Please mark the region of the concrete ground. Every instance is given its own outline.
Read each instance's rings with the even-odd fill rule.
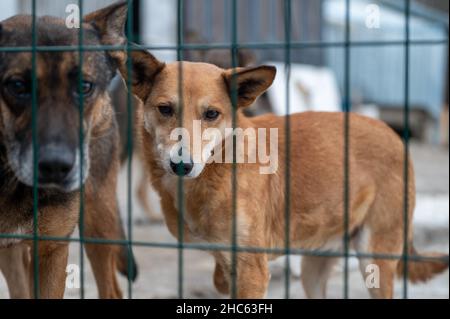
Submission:
[[[430,251],[449,252],[449,154],[448,149],[427,145],[413,144],[411,149],[416,169],[418,195],[415,219],[415,246],[420,251]],[[136,256],[140,272],[138,280],[132,286],[133,298],[176,298],[178,294],[178,250],[170,249],[135,247],[134,252]],[[183,254],[183,289],[185,298],[224,298],[216,292],[212,282],[212,276],[214,268],[213,258],[203,251],[186,250]],[[162,243],[176,243],[163,223],[155,224],[150,223],[137,204],[134,204],[133,240]],[[448,271],[425,284],[408,286],[408,297],[413,298],[449,298],[449,276]],[[285,298],[285,277],[284,258],[280,259],[271,265],[272,277],[268,293],[268,298]],[[357,261],[350,259],[349,292],[351,298],[368,298],[368,294],[358,268]],[[342,262],[336,266],[328,286],[328,298],[343,298],[343,281]],[[290,289],[290,298],[306,298],[299,279],[299,258],[294,256],[291,260],[292,269]],[[90,298],[97,298],[96,288],[88,262],[86,262],[85,277],[85,297]],[[119,189],[121,204],[125,208],[126,198],[126,176],[123,172]],[[71,244],[70,263],[79,264],[79,245]],[[79,298],[79,289],[66,289],[66,298]],[[0,298],[8,298],[4,280],[0,276]],[[396,281],[395,297],[402,298],[402,281]],[[126,296],[128,289],[127,281],[120,277],[121,286]],[[135,163],[135,178],[140,173],[139,163]]]

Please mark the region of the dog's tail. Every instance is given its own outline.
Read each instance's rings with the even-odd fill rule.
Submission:
[[[116,262],[119,272],[124,276],[129,279],[133,282],[137,279],[138,275],[138,267],[131,247],[127,245],[121,245],[118,251]],[[122,240],[126,239],[122,219],[119,212],[119,221],[120,237]]]
[[[411,242],[409,245],[409,251],[408,255],[413,258],[408,260],[407,265],[408,265],[407,270],[408,279],[413,283],[424,282],[429,280],[436,275],[443,272],[449,268],[449,256],[445,254],[439,253],[423,253],[419,255]],[[397,269],[397,273],[399,276],[403,276],[405,268],[403,260],[398,263]]]

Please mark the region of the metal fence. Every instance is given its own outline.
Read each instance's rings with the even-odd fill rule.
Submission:
[[[222,14],[230,16],[231,26],[227,32],[231,39],[222,43],[204,44],[186,43],[184,38],[185,34],[185,1],[177,0],[177,44],[173,46],[141,46],[151,51],[172,50],[177,51],[177,60],[182,61],[187,50],[227,49],[231,53],[233,66],[238,66],[238,50],[243,49],[268,50],[283,50],[285,67],[287,76],[286,83],[289,81],[293,50],[308,49],[326,50],[330,48],[341,48],[344,52],[344,71],[343,107],[345,115],[344,134],[345,146],[343,162],[344,172],[344,221],[343,252],[335,252],[292,248],[289,235],[291,230],[289,223],[285,223],[285,246],[276,248],[242,247],[237,244],[236,206],[237,165],[233,164],[233,213],[234,219],[230,241],[232,245],[186,243],[184,239],[183,226],[184,214],[183,205],[179,205],[179,243],[160,243],[133,240],[133,231],[132,172],[134,112],[135,106],[130,92],[127,97],[128,107],[127,151],[129,160],[127,165],[127,227],[128,232],[126,240],[112,240],[100,238],[87,238],[84,234],[84,208],[85,186],[80,184],[79,234],[70,238],[41,236],[38,233],[38,186],[37,155],[39,151],[37,136],[36,118],[38,110],[36,65],[38,52],[51,52],[77,51],[81,60],[78,81],[80,96],[79,117],[83,118],[84,111],[82,89],[82,75],[83,51],[109,51],[125,50],[131,52],[137,35],[133,29],[136,12],[133,1],[127,0],[129,8],[127,29],[128,44],[124,46],[100,46],[90,47],[83,44],[83,28],[79,29],[79,45],[74,47],[46,47],[37,45],[36,20],[36,0],[31,0],[33,18],[32,45],[28,47],[1,47],[0,52],[32,52],[32,106],[33,156],[34,160],[33,177],[34,181],[33,192],[34,203],[33,214],[34,232],[32,236],[7,234],[0,234],[0,238],[17,238],[33,240],[34,294],[35,298],[39,298],[38,243],[42,241],[64,241],[80,243],[80,253],[81,281],[80,298],[84,298],[84,272],[83,245],[88,244],[111,244],[127,246],[130,256],[133,247],[171,248],[178,251],[178,298],[184,298],[184,250],[189,249],[198,249],[208,251],[227,251],[232,253],[231,296],[236,296],[236,258],[240,252],[263,253],[274,253],[287,255],[285,270],[285,298],[290,298],[290,280],[289,255],[341,257],[344,261],[343,284],[343,298],[349,298],[349,257],[392,259],[402,259],[404,263],[403,297],[408,299],[408,262],[412,260],[419,261],[421,257],[408,255],[408,228],[404,228],[404,247],[402,255],[351,253],[349,245],[349,180],[351,172],[349,168],[349,138],[350,126],[349,115],[352,110],[351,91],[351,71],[352,49],[364,47],[376,50],[382,47],[399,47],[404,49],[404,89],[403,93],[404,101],[404,179],[403,197],[404,207],[404,225],[408,225],[408,209],[409,201],[407,187],[409,178],[408,173],[409,149],[410,73],[411,47],[426,46],[443,46],[448,48],[448,32],[446,39],[428,39],[412,40],[410,24],[412,14],[411,7],[411,0],[400,1],[404,7],[404,40],[382,41],[351,41],[351,17],[350,8],[352,0],[342,0],[346,5],[345,24],[345,35],[343,41],[293,41],[293,0],[278,0],[283,6],[283,30],[284,42],[239,42],[238,13],[238,0],[230,0],[228,9]],[[286,137],[286,182],[285,189],[286,199],[285,220],[290,220],[290,164],[289,160],[291,116],[287,115],[285,119]],[[127,293],[128,298],[133,298],[132,274],[130,270]],[[179,203],[183,203],[183,178],[179,179]],[[79,137],[81,153],[84,136],[82,125],[80,125]],[[234,89],[233,99],[234,111],[236,115],[237,94]],[[77,0],[82,16],[84,0]],[[127,64],[129,75],[133,71],[130,59]],[[289,99],[286,99],[286,114],[290,113]],[[286,96],[290,95],[289,85],[286,85]],[[233,122],[233,128],[237,123],[235,114]],[[85,168],[81,166],[80,176]],[[180,68],[180,81],[183,76]],[[128,79],[128,87],[132,84]],[[132,262],[129,257],[130,269]],[[209,18],[210,23],[215,23]]]

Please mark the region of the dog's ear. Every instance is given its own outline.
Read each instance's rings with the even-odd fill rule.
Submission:
[[[273,84],[276,74],[276,68],[272,66],[262,66],[258,67],[229,69],[223,74],[230,96],[233,97],[233,94],[237,94],[237,107],[246,107],[250,105]]]
[[[121,64],[120,68],[120,72],[126,81],[129,79],[129,66],[131,66],[131,76],[132,92],[144,103],[151,91],[155,77],[165,68],[165,64],[157,59],[152,54],[145,50],[141,49],[137,46],[133,46],[130,51],[128,63]]]
[[[89,14],[84,17],[83,21],[92,25],[98,32],[100,36],[100,40],[103,45],[122,45],[126,44],[125,26],[127,18],[128,7],[127,6],[127,1],[114,4]],[[124,62],[126,55],[124,51],[109,51],[109,54],[115,59],[119,59],[119,62]]]

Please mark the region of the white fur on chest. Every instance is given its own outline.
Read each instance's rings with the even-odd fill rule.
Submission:
[[[169,174],[165,174],[162,178],[162,184],[166,192],[167,191],[176,201],[178,197],[179,178]],[[176,208],[179,205],[175,205]]]
[[[9,238],[0,238],[0,248],[4,248],[12,245],[17,244],[23,241],[23,239],[21,238],[16,238],[13,237]],[[24,227],[19,226],[15,231],[11,232],[6,232],[6,234],[13,236],[22,236],[26,234],[28,234],[27,233]]]
[[[327,251],[339,252],[343,250],[343,239],[340,237],[336,238],[330,239],[325,243],[325,245],[319,249]]]
[[[211,229],[209,226],[207,231],[210,235],[205,235],[205,231],[201,227],[206,227],[205,224],[202,226],[198,224],[199,221],[193,218],[194,215],[188,210],[185,204],[180,208],[178,190],[180,189],[183,193],[183,197],[187,193],[185,188],[180,187],[180,182],[178,177],[167,174],[162,179],[163,188],[172,196],[175,208],[178,212],[181,208],[183,212],[183,219],[190,233],[190,242],[203,243],[208,242],[212,242],[224,244],[230,243],[232,235],[232,231],[230,226],[229,233],[225,233],[221,232],[217,233],[211,233]],[[251,225],[242,207],[238,207],[236,214],[237,237],[238,243],[246,244],[250,236]],[[207,206],[201,205],[196,205],[201,207],[199,212],[195,212],[196,215],[203,219],[214,218],[223,214],[212,215]],[[205,204],[211,200],[211,198],[196,198],[195,201],[206,201]],[[214,212],[217,213],[216,209]]]
[[[163,177],[162,182],[163,186],[168,193],[172,196],[174,203],[175,208],[179,213],[180,207],[179,201],[180,197],[178,192],[179,188],[183,193],[183,197],[185,193],[183,188],[179,185],[180,181],[178,177],[171,175],[167,174]],[[184,222],[187,226],[190,232],[189,236],[190,240],[188,241],[197,243],[201,242],[205,242],[201,233],[198,229],[198,225],[194,221],[191,214],[189,212],[183,202],[182,212],[183,210],[183,218]]]
[[[343,250],[343,238],[339,236],[337,237],[327,239],[324,243],[323,241],[316,238],[300,242],[298,247],[303,249],[316,250],[322,252],[322,251],[337,252],[342,252]]]

